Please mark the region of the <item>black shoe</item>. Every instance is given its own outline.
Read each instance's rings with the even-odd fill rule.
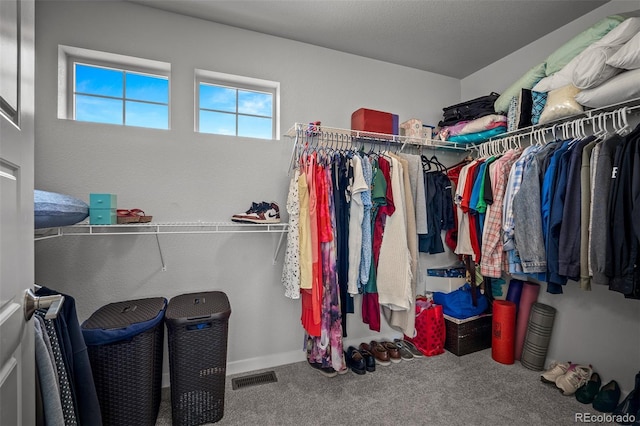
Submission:
[[[610,382],[603,386],[594,399],[592,404],[593,408],[601,412],[609,413],[613,411],[618,405],[621,392],[620,388],[615,380],[611,380]]]
[[[594,372],[589,380],[581,387],[576,390],[575,395],[576,399],[580,402],[584,404],[591,404],[598,393],[601,386],[601,379],[598,373]]]
[[[640,419],[638,416],[640,413],[640,372],[636,376],[636,382],[635,387],[615,409],[612,414],[621,420],[616,422],[625,425],[640,424]],[[635,416],[635,422],[633,421]]]
[[[366,364],[364,356],[354,347],[350,346],[345,353],[345,356],[347,367],[351,368],[351,370],[357,374],[361,375],[366,373]]]
[[[372,353],[366,350],[360,349],[359,348],[359,352],[363,355],[365,361],[366,369],[369,372],[375,372],[376,368],[376,365],[375,358]]]
[[[322,364],[318,363],[310,362],[312,361],[307,360],[310,366],[315,369],[324,376],[327,377],[335,377],[337,374],[336,370],[331,367],[322,367]]]

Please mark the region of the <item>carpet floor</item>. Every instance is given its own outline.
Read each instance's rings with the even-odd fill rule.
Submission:
[[[330,378],[325,377],[304,362],[295,363],[226,378],[223,418],[215,424],[226,425],[409,425],[555,425],[572,425],[585,419],[594,424],[610,424],[590,405],[581,404],[572,396],[563,396],[555,386],[540,382],[540,372],[527,369],[517,361],[512,365],[504,365],[492,360],[490,349],[459,357],[449,352],[433,357],[425,357],[386,366],[378,366],[375,372],[357,375],[352,372]],[[232,391],[232,379],[266,371],[274,371],[278,382],[247,386]],[[171,426],[171,407],[169,389],[165,387],[156,426]]]

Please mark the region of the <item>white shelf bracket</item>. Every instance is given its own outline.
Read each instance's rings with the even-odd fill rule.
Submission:
[[[167,270],[162,251],[158,233],[155,234],[159,252],[159,254],[162,266],[162,272],[166,272]]]

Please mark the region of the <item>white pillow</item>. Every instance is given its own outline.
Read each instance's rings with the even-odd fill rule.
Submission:
[[[639,32],[625,44],[612,56],[607,61],[607,65],[627,70],[640,68],[640,32]]]
[[[580,56],[572,75],[572,84],[580,89],[587,89],[595,87],[603,83],[612,77],[622,72],[622,69],[608,65],[606,61],[619,50],[621,46],[599,46],[591,48],[584,52],[585,54]]]
[[[598,108],[623,102],[640,97],[640,68],[634,70],[626,71],[612,78],[600,86],[582,91],[575,96],[575,100],[580,104],[587,107]]]
[[[539,92],[548,92],[574,83],[574,73],[579,67],[583,67],[582,61],[588,61],[585,63],[595,63],[593,55],[599,55],[592,51],[598,47],[607,46],[619,46],[624,44],[640,31],[640,18],[633,17],[625,20],[598,40],[594,42],[571,60],[561,69],[555,73],[539,81],[531,90]],[[593,67],[590,74],[584,81],[579,74],[579,79],[580,85],[584,85],[586,81],[595,81],[599,80],[606,81],[606,73],[611,73],[611,69],[604,73],[602,77],[598,78],[593,78]],[[607,64],[621,69],[613,64]],[[596,69],[595,74],[600,74]],[[608,78],[616,74],[615,73],[607,77]],[[612,54],[615,52],[608,52]]]
[[[630,17],[611,30],[600,39],[594,42],[590,47],[605,46],[620,46],[626,43],[640,31],[640,17]]]
[[[560,70],[557,72],[540,80],[531,90],[538,92],[549,92],[556,89],[572,84],[573,72],[580,59],[580,55],[575,57]]]

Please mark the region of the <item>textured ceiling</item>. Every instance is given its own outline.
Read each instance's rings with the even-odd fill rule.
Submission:
[[[607,2],[597,1],[555,0],[551,1],[508,0],[321,0],[129,0],[135,3],[267,34],[457,78],[463,78],[570,22]]]

